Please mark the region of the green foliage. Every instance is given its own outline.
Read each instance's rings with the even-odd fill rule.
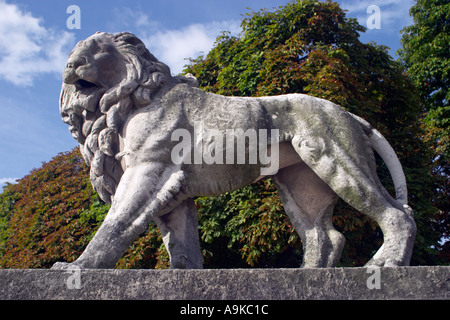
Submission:
[[[448,142],[448,129],[450,122],[450,44],[450,2],[447,0],[418,0],[415,5],[411,8],[410,13],[414,20],[414,24],[403,29],[402,46],[400,53],[402,60],[408,68],[408,73],[411,77],[420,91],[422,97],[425,101],[424,107],[429,113],[426,120],[427,124],[432,124],[447,131],[447,144]]]
[[[276,190],[270,180],[265,180],[233,192],[214,197],[200,197],[196,199],[198,209],[200,232],[205,263],[208,267],[245,267],[244,260],[247,265],[262,267],[285,266],[297,267],[301,256],[301,244],[297,235],[284,212]],[[290,255],[281,255],[289,248]],[[228,250],[223,250],[224,244]]]
[[[418,89],[422,100],[422,104],[424,135],[424,141],[429,144],[433,160],[433,167],[432,165],[434,188],[436,195],[433,200],[436,207],[440,208],[440,214],[436,218],[439,222],[440,232],[444,238],[450,239],[450,162],[450,89],[450,2],[446,0],[418,0],[415,5],[411,8],[410,13],[414,20],[414,24],[403,29],[402,48],[399,52],[402,61],[408,69],[408,73]],[[448,240],[445,251],[440,252],[442,256],[450,261],[450,242]]]

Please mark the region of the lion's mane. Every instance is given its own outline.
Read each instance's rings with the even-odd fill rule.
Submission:
[[[72,132],[80,144],[80,151],[85,161],[90,167],[90,179],[94,189],[106,203],[111,203],[117,187],[123,172],[120,162],[122,155],[119,149],[119,132],[126,119],[134,110],[151,104],[155,93],[163,87],[171,83],[186,83],[193,86],[197,85],[196,79],[190,76],[172,76],[169,67],[155,58],[145,46],[143,42],[131,33],[123,32],[124,33],[112,34],[102,33],[102,35],[110,37],[116,49],[126,61],[127,75],[119,84],[107,90],[102,96],[95,111],[73,110],[70,116],[73,127]],[[70,104],[75,90],[73,85],[63,84],[61,96],[61,105]]]

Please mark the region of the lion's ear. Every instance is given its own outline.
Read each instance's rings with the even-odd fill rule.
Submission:
[[[150,52],[142,42],[140,45],[139,43],[136,47],[139,54],[141,56],[147,60],[152,62],[156,62],[158,61],[154,55],[150,53]]]
[[[114,40],[117,41],[123,41],[133,45],[137,45],[140,41],[141,42],[134,34],[127,32],[122,32],[114,34]]]
[[[122,41],[134,46],[137,50],[140,56],[149,61],[156,62],[158,62],[158,59],[152,54],[150,52],[142,41],[133,34],[128,32],[122,32],[114,35],[114,36],[115,41]]]

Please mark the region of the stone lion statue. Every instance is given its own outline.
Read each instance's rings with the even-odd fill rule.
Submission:
[[[343,235],[334,229],[332,222],[333,207],[339,197],[378,223],[384,235],[384,243],[368,264],[372,266],[393,266],[408,265],[411,257],[416,229],[412,211],[408,205],[405,177],[397,156],[384,137],[367,122],[328,101],[301,94],[254,98],[248,97],[229,97],[208,93],[198,89],[196,79],[190,76],[172,76],[168,66],[157,60],[137,37],[129,33],[98,33],[78,43],[71,53],[64,71],[59,111],[73,136],[80,144],[81,153],[89,166],[92,185],[103,200],[111,204],[110,210],[101,226],[81,256],[72,263],[57,262],[53,268],[112,268],[137,237],[146,231],[152,219],[160,229],[169,254],[172,268],[202,268],[202,258],[199,243],[196,210],[192,198],[201,195],[213,195],[235,190],[270,175],[277,188],[285,210],[301,239],[304,247],[303,267],[334,267],[339,260],[345,241]],[[389,168],[396,190],[396,199],[390,196],[377,177],[374,150],[379,154]]]

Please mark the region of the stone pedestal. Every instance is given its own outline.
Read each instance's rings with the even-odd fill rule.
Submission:
[[[435,267],[361,268],[291,269],[248,269],[194,270],[72,270],[17,269],[0,270],[0,299],[11,300],[143,300],[320,300],[331,299],[335,300],[436,299],[450,299],[450,267]]]

